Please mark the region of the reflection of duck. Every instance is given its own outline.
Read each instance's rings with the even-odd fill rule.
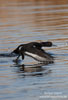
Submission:
[[[53,45],[52,42],[39,42],[41,43],[35,42],[30,42],[30,43],[19,45],[12,53],[18,54],[18,56],[16,60],[18,60],[18,59],[21,55],[23,60],[25,55],[26,55],[31,57],[38,61],[43,62],[53,62],[53,57],[49,54],[45,52],[42,48],[43,47],[51,47]]]
[[[24,65],[24,64],[20,66],[20,71],[27,72],[38,72],[43,71],[42,64],[29,65]]]
[[[19,68],[17,72],[21,73],[20,72],[23,74],[23,76],[27,75],[25,76],[34,76],[47,74],[52,72],[51,71],[49,68],[43,67],[44,66],[48,64],[39,63],[38,64],[28,65],[24,65],[24,64],[19,66],[18,64],[18,68]]]

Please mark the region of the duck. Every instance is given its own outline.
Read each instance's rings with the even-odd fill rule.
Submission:
[[[53,43],[48,41],[46,42],[39,42],[41,43],[37,42],[31,42],[24,44],[19,45],[16,49],[11,52],[14,53],[18,55],[17,60],[16,58],[16,62],[18,60],[20,56],[22,56],[22,60],[24,60],[25,56],[27,56],[31,57],[40,62],[53,62],[54,58],[52,55],[46,52],[41,48],[44,47],[52,47],[53,45]]]

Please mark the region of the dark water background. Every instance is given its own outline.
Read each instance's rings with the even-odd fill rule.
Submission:
[[[39,64],[35,64],[36,62],[32,59],[28,57],[27,56],[23,62],[23,64],[25,64],[25,69],[23,69],[23,67],[24,65],[20,66],[20,65],[13,62],[13,59],[14,61],[15,57],[7,57],[1,56],[0,59],[0,100],[45,100],[68,100],[67,95],[68,97],[68,0],[1,0],[0,3],[0,54],[8,54],[13,50],[20,44],[23,43],[27,43],[32,41],[36,41],[40,40],[45,41],[51,41],[58,46],[54,47],[48,48],[46,48],[45,47],[46,51],[52,53],[56,58],[55,57],[55,62],[52,64],[41,65]],[[45,95],[49,96],[50,94],[50,92],[53,97],[56,94],[63,96],[62,98],[51,98],[51,97],[47,98],[46,97]],[[32,63],[32,67],[31,65]]]

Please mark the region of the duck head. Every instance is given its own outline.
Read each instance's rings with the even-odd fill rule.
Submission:
[[[51,47],[56,45],[53,45],[53,43],[49,41],[45,42],[41,42],[42,47]]]

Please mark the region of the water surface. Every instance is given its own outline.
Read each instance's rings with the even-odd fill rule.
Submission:
[[[56,47],[46,48],[44,48],[47,52],[52,53],[55,58],[55,59],[54,63],[50,64],[44,64],[46,65],[39,64],[29,57],[26,57],[24,61],[22,66],[20,66],[21,61],[19,64],[13,62],[13,60],[17,57],[14,57],[0,56],[0,100],[25,100],[49,100],[53,99],[51,100],[68,100],[67,95],[68,97],[68,1],[66,0],[59,1],[57,0],[24,0],[3,0],[1,1],[0,2],[0,54],[8,54],[14,50],[19,44],[23,43],[27,43],[32,41],[36,41],[40,40],[45,41],[51,41],[56,45],[58,45]],[[49,97],[49,93],[52,93],[52,95],[58,93],[58,95],[65,96],[67,97],[63,98],[65,97],[59,98],[46,98],[46,92]]]

